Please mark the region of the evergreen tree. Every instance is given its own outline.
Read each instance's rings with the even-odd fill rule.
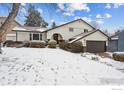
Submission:
[[[52,28],[56,27],[56,23],[54,22],[53,21],[51,26]]]
[[[47,27],[48,25],[47,21],[46,23],[45,20],[40,16],[40,12],[37,10],[36,10],[34,6],[30,5],[28,11],[28,16],[26,16],[25,24],[23,25],[28,26],[41,27]]]

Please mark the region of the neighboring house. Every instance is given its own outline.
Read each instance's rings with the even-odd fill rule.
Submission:
[[[13,24],[10,28],[7,34],[12,33],[14,32],[11,32],[11,28],[12,29],[15,27],[21,26],[21,24],[20,24],[16,21],[14,20]],[[0,17],[0,26],[4,23],[7,17]],[[4,38],[3,39],[4,42],[6,39],[6,33],[4,37],[3,35]]]
[[[120,34],[117,33],[113,35],[112,35],[109,40],[108,44],[107,51],[112,52],[118,51],[118,37],[119,39],[118,35]]]
[[[84,51],[89,52],[94,52],[92,53],[97,52],[95,53],[100,52],[105,52],[106,50],[107,45],[108,47],[108,41],[109,37],[101,31],[98,29],[96,30],[89,31],[85,31],[85,32],[80,34],[73,37],[73,41],[72,39],[69,43],[73,43],[77,41],[81,41],[83,45],[84,49]]]
[[[108,51],[112,52],[121,51],[119,52],[124,52],[124,30],[120,32],[119,32],[114,35],[112,35],[110,41],[109,39],[108,47]]]
[[[118,36],[118,51],[123,52],[124,52],[124,30],[120,32]]]

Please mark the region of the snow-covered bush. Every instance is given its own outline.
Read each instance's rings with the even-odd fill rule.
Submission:
[[[85,57],[91,60],[98,61],[100,60],[100,57],[99,56],[92,53],[91,53],[85,52],[87,53],[81,53],[81,56],[84,57]]]
[[[54,40],[50,40],[48,43],[48,47],[51,48],[56,48],[57,42]]]
[[[30,43],[30,47],[37,48],[45,48],[46,43],[44,42],[46,41],[41,41],[39,42],[32,42]]]
[[[124,53],[113,53],[113,58],[114,60],[124,62]]]
[[[98,61],[99,61],[99,59],[96,55],[95,57],[91,57],[91,60]]]

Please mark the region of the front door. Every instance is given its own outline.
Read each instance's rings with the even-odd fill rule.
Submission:
[[[59,42],[58,37],[58,34],[54,34],[53,37],[54,41],[55,39],[58,45]]]

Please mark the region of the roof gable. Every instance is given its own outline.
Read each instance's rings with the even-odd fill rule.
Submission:
[[[96,30],[87,32],[86,34],[86,32],[82,33],[82,36],[80,36],[73,40],[68,43],[73,43],[79,40],[89,36],[95,33],[95,32],[99,32],[98,31],[102,34],[109,39],[110,37],[100,30],[98,29]]]
[[[68,22],[64,24],[57,26],[53,28],[51,28],[45,31],[48,31],[61,27],[75,22],[80,21],[84,22],[85,23],[89,26],[94,29],[97,29],[85,21],[81,19],[76,19],[78,20],[74,20],[70,22]]]

